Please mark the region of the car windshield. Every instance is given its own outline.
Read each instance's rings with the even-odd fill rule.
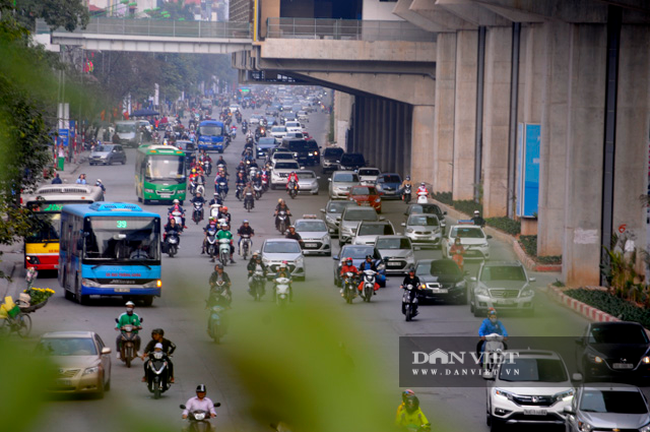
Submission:
[[[298,178],[301,179],[312,179],[316,177],[314,172],[299,172],[298,174]]]
[[[129,216],[89,217],[90,229],[87,233],[84,251],[84,258],[92,260],[99,259],[107,259],[128,262],[135,259],[156,261],[160,261],[160,234],[159,219]]]
[[[375,195],[377,194],[375,189],[374,188],[366,187],[353,187],[350,192],[350,195]]]
[[[416,205],[412,205],[409,212],[411,214],[434,214],[439,215],[442,213],[441,212],[438,206],[434,204],[427,205],[423,205],[417,204]]]
[[[374,250],[372,246],[345,246],[341,252],[341,257],[350,257],[354,259],[364,259],[368,255],[374,256]]]
[[[519,266],[484,266],[481,274],[480,281],[521,281],[523,282],[527,280],[523,268]]]
[[[285,125],[285,127],[289,128],[300,127],[300,123],[296,122],[286,122]]]
[[[116,132],[119,133],[132,133],[136,131],[136,125],[131,123],[120,123],[116,124]]]
[[[348,209],[345,213],[343,219],[347,221],[363,221],[365,220],[370,221],[374,221],[378,220],[378,214],[373,210],[367,211],[359,209],[351,209],[353,210]]]
[[[273,157],[275,158],[273,159],[278,159],[288,160],[293,159],[293,155],[292,153],[282,152],[276,152]]]
[[[97,146],[94,151],[98,153],[105,152],[111,152],[113,148],[113,146],[104,145],[102,146]]]
[[[327,211],[329,213],[342,213],[344,208],[353,204],[357,205],[356,204],[350,201],[333,201],[328,204]]]
[[[296,241],[288,241],[284,242],[267,242],[264,247],[263,252],[266,253],[293,253],[297,254],[301,251],[299,243]]]
[[[431,266],[426,262],[421,262],[423,263],[418,263],[415,269],[415,271],[416,275],[421,276],[429,276],[430,274],[430,270]]]
[[[616,344],[648,344],[648,339],[645,332],[641,326],[630,324],[602,325],[594,324],[591,328],[589,340],[589,343]]]
[[[380,171],[376,169],[360,169],[357,173],[361,176],[378,176],[380,175]]]
[[[561,360],[556,359],[536,358],[519,358],[515,356],[502,364],[499,373],[499,379],[503,381],[513,382],[532,381],[551,383],[567,382],[567,376],[565,368]]]
[[[400,185],[402,181],[398,175],[384,175],[380,177],[379,176],[378,182],[383,183],[400,183]]]
[[[40,355],[63,356],[85,356],[96,355],[98,354],[94,343],[90,338],[43,338],[37,346],[36,353]]]
[[[334,182],[338,182],[357,183],[359,180],[357,174],[351,173],[337,173],[333,176],[332,181]]]
[[[296,223],[296,230],[300,232],[322,232],[327,231],[326,225],[323,221],[319,220],[313,220],[309,221],[300,221]]]
[[[407,238],[381,238],[377,240],[376,245],[377,249],[392,249],[396,250],[411,249],[411,241]]]
[[[199,134],[201,135],[212,136],[221,136],[222,134],[222,128],[221,126],[211,125],[203,125],[205,126],[200,126],[199,130]]]
[[[366,235],[395,235],[393,228],[390,224],[362,224],[359,228],[357,235],[361,236]]]
[[[455,238],[455,237],[462,238],[485,238],[483,231],[478,227],[471,227],[461,226],[459,227],[453,227],[450,233],[450,237]]]
[[[416,215],[411,215],[408,220],[407,225],[418,226],[439,226],[439,221],[436,215],[429,216],[421,214]]]
[[[347,154],[342,156],[341,161],[342,164],[362,164],[364,163],[364,159],[362,155],[354,154]]]
[[[274,165],[274,169],[299,169],[299,167],[298,163],[286,162],[279,162]]]
[[[439,276],[442,275],[454,275],[458,276],[461,275],[461,271],[457,264],[452,260],[446,259],[441,260],[436,260],[432,261],[429,270],[431,275]]]
[[[345,151],[341,148],[328,148],[324,150],[324,157],[340,157],[344,152]]]
[[[648,409],[646,404],[640,393],[636,391],[624,391],[608,390],[604,391],[598,390],[585,390],[582,395],[580,406],[580,410],[584,412],[606,413],[627,414],[648,414]]]
[[[274,126],[273,128],[272,126],[271,132],[286,132],[286,127],[282,126]]]

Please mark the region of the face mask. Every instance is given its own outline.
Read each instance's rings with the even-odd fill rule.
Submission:
[[[494,324],[496,324],[498,320],[496,317],[492,317],[490,318],[489,318],[491,323]]]
[[[133,313],[133,308],[127,308],[126,311],[128,315],[132,315]]]

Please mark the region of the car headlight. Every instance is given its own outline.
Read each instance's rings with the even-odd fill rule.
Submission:
[[[489,247],[489,243],[486,242],[486,243],[478,245],[478,247],[482,248],[486,248]]]
[[[101,286],[98,282],[94,281],[91,279],[82,279],[82,285],[89,287],[94,287],[96,288]]]
[[[650,357],[648,356],[646,356],[641,359],[642,363],[646,364],[650,364]]]
[[[556,393],[553,398],[557,402],[565,400],[569,400],[573,397],[574,393],[574,389],[572,388],[562,392]]]
[[[159,279],[155,280],[153,280],[143,285],[144,288],[156,288],[156,287],[160,288],[162,285],[162,281]]]
[[[488,296],[488,293],[487,289],[483,288],[478,288],[475,290],[475,294],[481,296]]]
[[[271,262],[270,261],[268,258],[264,257],[262,257],[262,262],[266,265],[267,265]]]
[[[604,362],[603,358],[599,356],[589,353],[587,355],[588,360],[593,363],[600,364]]]
[[[378,271],[382,271],[385,270],[385,265],[386,264],[382,263],[377,266]]]
[[[458,288],[459,288],[463,289],[466,288],[467,282],[464,280],[461,281],[456,284],[457,289]]]
[[[331,242],[329,241],[331,240],[329,235],[326,235],[322,237],[321,241],[325,243]]]
[[[408,233],[413,233],[414,231],[414,229],[412,228],[407,228],[406,231]]]
[[[530,297],[534,296],[534,293],[532,289],[528,288],[521,292],[520,297]]]
[[[638,431],[641,432],[650,432],[650,424],[644,426]]]
[[[499,388],[495,388],[494,391],[495,396],[501,397],[512,401],[514,397],[514,394],[512,393]]]
[[[299,267],[303,265],[304,261],[304,260],[302,256],[301,256],[297,258],[296,257],[295,264],[298,268]]]
[[[579,421],[577,422],[578,426],[578,431],[583,432],[589,432],[593,430],[593,426],[590,424],[586,422],[582,421]]]
[[[376,203],[380,203],[381,202],[381,198],[376,198],[375,201]]]
[[[95,367],[86,368],[83,373],[82,375],[86,376],[85,375],[97,373],[99,370],[99,366],[93,366]]]

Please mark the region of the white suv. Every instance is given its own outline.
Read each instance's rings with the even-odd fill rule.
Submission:
[[[532,424],[563,425],[565,421],[565,407],[570,407],[575,391],[566,366],[562,358],[556,352],[539,350],[503,351],[503,360],[493,376],[485,376],[488,380],[486,409],[487,421],[493,431],[500,430],[502,426],[515,424],[524,425]],[[574,374],[572,379],[578,381],[582,379],[581,374]]]

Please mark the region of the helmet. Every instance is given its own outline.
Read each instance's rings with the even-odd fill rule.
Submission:
[[[366,255],[365,259],[368,260],[368,259],[372,259],[374,257],[371,255]]]
[[[409,181],[410,181],[410,176],[406,176],[406,180]]]
[[[217,263],[215,266],[215,271],[217,268],[222,269],[224,268],[222,263]]]
[[[163,344],[159,342],[155,344],[154,349],[158,349],[163,350]]]
[[[252,255],[253,258],[257,256],[259,256],[259,251],[254,251]]]
[[[279,198],[278,200],[278,204],[279,202],[280,204],[284,202],[285,201],[281,198]]]
[[[289,228],[290,229],[295,229],[295,226],[294,225],[290,225]]]
[[[198,196],[202,195],[201,194],[200,190],[199,192],[198,190],[195,195]]]
[[[247,224],[250,222],[247,220],[243,220],[242,224],[243,222],[243,224]]]
[[[136,305],[131,301],[127,301],[125,305],[127,307],[133,307]]]
[[[480,215],[480,211],[479,210],[475,210],[474,213],[474,215],[478,216]]]
[[[219,192],[215,191],[213,195],[216,197],[219,195]]]
[[[160,328],[156,328],[151,331],[152,336],[152,338],[154,334],[158,334],[162,336],[164,336],[164,330]]]
[[[349,265],[353,264],[353,259],[350,257],[349,257],[345,259],[345,263]]]
[[[295,174],[295,171],[291,171],[291,174]]]
[[[410,389],[408,389],[402,392],[402,397],[403,403],[406,403],[407,398],[408,398],[415,395],[414,391]]]
[[[102,180],[101,179],[97,179],[97,183],[102,183]]]
[[[220,226],[223,227],[228,227],[228,224],[226,222],[222,222]]]
[[[196,392],[199,393],[199,392],[206,393],[206,386],[203,384],[199,384],[196,389]]]
[[[228,211],[228,207],[227,206],[223,206],[222,209],[225,213],[226,212]]]
[[[421,181],[420,186],[425,186],[425,184],[426,183],[422,182]]]
[[[177,199],[174,199],[173,202],[174,204],[178,204],[181,202]]]
[[[489,308],[487,314],[488,317],[492,317],[492,316],[496,317],[497,315],[497,311],[493,308]]]

